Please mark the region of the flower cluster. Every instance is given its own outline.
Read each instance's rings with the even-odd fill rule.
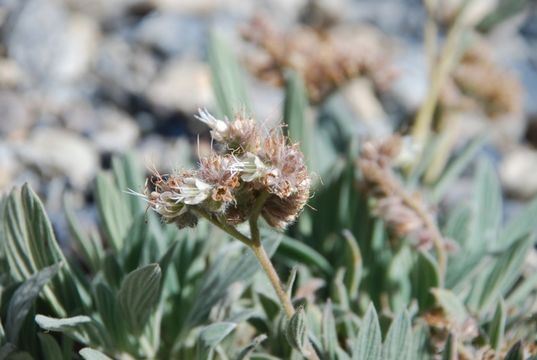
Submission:
[[[262,50],[249,58],[249,64],[253,71],[260,79],[279,85],[284,84],[284,74],[286,69],[292,69],[299,73],[304,80],[307,92],[311,102],[320,103],[337,89],[356,77],[363,76],[368,76],[379,89],[385,89],[394,76],[394,72],[388,60],[389,56],[386,49],[385,39],[371,29],[367,28],[354,28],[336,27],[320,31],[310,26],[305,26],[288,33],[278,33],[266,19],[258,16],[253,19],[249,25],[242,32],[244,39],[256,45]]]
[[[394,165],[400,157],[404,140],[397,136],[393,136],[384,141],[364,143],[358,162],[363,178],[364,185],[376,201],[374,208],[375,214],[384,220],[394,235],[400,238],[409,236],[417,241],[416,246],[427,248],[433,244],[433,237],[440,236],[433,216],[419,195],[407,193],[396,176],[393,170]]]
[[[194,170],[187,170],[164,176],[156,173],[146,181],[145,196],[150,205],[167,222],[176,223],[179,228],[195,226],[200,212],[219,218],[230,224],[237,224],[248,220],[259,198],[264,200],[261,209],[261,215],[271,226],[282,229],[295,220],[309,198],[310,180],[303,156],[296,144],[289,144],[280,127],[265,131],[253,119],[243,115],[237,116],[233,121],[217,119],[207,112],[200,110],[197,118],[210,127],[212,137],[216,144],[216,150],[206,157],[200,159],[198,168]]]

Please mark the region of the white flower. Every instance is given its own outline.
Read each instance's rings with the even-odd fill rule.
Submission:
[[[259,157],[251,153],[246,153],[243,158],[232,165],[232,171],[236,171],[241,172],[241,179],[246,182],[250,182],[255,180],[261,177],[265,176],[268,170],[267,166],[263,163]]]
[[[192,178],[185,178],[183,181],[183,185],[179,187],[180,192],[177,196],[178,200],[188,205],[195,205],[200,203],[204,201],[209,195],[212,189],[212,186],[196,178],[190,177]]]
[[[211,129],[211,134],[213,138],[217,141],[222,141],[227,134],[229,129],[229,122],[226,117],[224,120],[217,119],[213,116],[205,109],[198,109],[199,115],[195,115],[195,118],[204,123],[208,125]]]

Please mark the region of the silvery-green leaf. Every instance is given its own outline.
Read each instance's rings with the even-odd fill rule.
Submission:
[[[345,282],[350,299],[356,299],[358,295],[358,288],[362,277],[363,263],[362,256],[356,239],[349,230],[345,229],[343,233],[345,248],[344,256],[345,258]]]
[[[79,351],[79,353],[84,360],[112,360],[111,358],[107,356],[103,353],[97,350],[91,348],[85,347]]]
[[[17,344],[20,329],[32,305],[45,285],[58,273],[60,266],[57,264],[45,268],[32,276],[16,289],[10,301],[8,307],[6,323],[6,332],[7,340],[12,343]]]
[[[304,348],[306,340],[307,334],[306,314],[303,306],[300,306],[293,315],[288,321],[285,332],[287,341],[293,348],[297,350],[301,353],[304,353]]]
[[[437,303],[442,309],[446,315],[448,319],[449,319],[459,326],[461,326],[467,320],[469,316],[467,311],[462,301],[451,291],[447,289],[436,288],[434,289],[430,289],[435,298]]]
[[[98,174],[96,181],[96,201],[104,231],[113,250],[117,253],[123,246],[124,241],[133,220],[127,204],[128,194],[120,192],[111,180],[106,174]]]
[[[471,240],[466,248],[473,250],[482,251],[487,248],[488,244],[494,244],[496,239],[501,220],[502,200],[502,195],[498,177],[490,160],[481,160],[478,167],[474,191],[475,197],[473,203],[474,209],[472,225],[470,231]]]
[[[149,317],[154,310],[159,300],[159,293],[161,282],[161,270],[159,264],[150,264],[133,271],[126,276],[121,285],[118,295],[118,300],[122,314],[129,327],[130,331],[134,334],[139,334],[144,328],[148,321]]]
[[[61,360],[63,357],[61,349],[54,337],[48,334],[44,333],[37,333],[38,337],[45,360]]]
[[[83,232],[71,206],[70,201],[67,196],[64,199],[64,206],[67,222],[71,235],[71,237],[80,251],[86,264],[90,267],[93,272],[97,272],[100,268],[101,260],[104,251],[101,242],[96,240],[100,240],[93,237],[91,237],[87,234]]]
[[[197,360],[204,360],[209,359],[212,351],[220,342],[236,328],[237,324],[229,322],[220,322],[208,326],[201,330],[199,337],[198,344],[198,353]]]
[[[336,350],[338,347],[338,342],[336,325],[333,313],[332,304],[329,298],[324,307],[323,311],[323,315],[321,327],[321,339],[323,347],[324,353],[327,359],[336,359]]]
[[[102,320],[104,326],[110,335],[112,341],[117,347],[121,348],[124,343],[125,343],[126,333],[125,323],[122,318],[116,294],[102,279],[97,279],[93,287],[93,296],[96,309]]]
[[[222,300],[228,290],[230,285],[236,282],[243,282],[247,284],[252,281],[255,274],[260,268],[258,263],[252,252],[248,249],[244,249],[239,253],[228,252],[219,258],[205,273],[201,286],[194,303],[189,312],[187,319],[187,323],[191,326],[201,325],[207,318],[210,311],[217,302]],[[268,255],[272,256],[280,243],[281,236],[275,232],[266,233],[262,232],[263,244]]]
[[[535,221],[537,217],[537,196],[520,212],[514,215],[511,220],[502,230],[499,236],[498,245],[504,248],[508,247],[515,241],[536,229],[537,225]]]
[[[500,299],[497,305],[494,315],[490,324],[488,333],[491,347],[498,353],[503,342],[504,335],[506,323],[506,311],[503,299]]]
[[[524,360],[524,350],[523,346],[522,341],[519,341],[513,345],[508,352],[505,357],[504,360]]]
[[[484,143],[485,137],[478,137],[467,145],[449,164],[441,177],[434,186],[432,197],[434,202],[439,202],[452,185],[453,181],[457,179],[464,169],[468,166]]]
[[[532,293],[537,287],[537,272],[528,277],[523,280],[514,290],[508,294],[506,299],[505,304],[508,308],[514,306],[523,301],[527,299],[528,295]]]
[[[293,266],[293,269],[292,267],[291,272],[287,281],[285,289],[287,294],[291,299],[292,297],[292,293],[293,287],[296,277],[298,268],[296,267],[298,266]]]
[[[93,322],[90,317],[81,315],[72,317],[59,319],[46,316],[42,315],[36,315],[35,320],[38,325],[44,330],[62,332],[72,330],[74,330],[77,326]]]
[[[249,111],[250,107],[250,101],[241,74],[240,67],[231,47],[227,44],[220,34],[213,30],[210,35],[210,41],[208,54],[213,88],[219,109],[219,115],[223,115],[229,118],[233,118],[238,111],[242,110]]]
[[[55,238],[52,228],[41,201],[27,183],[20,190],[16,188],[11,192],[7,199],[2,213],[5,239],[4,248],[11,275],[18,281],[24,281],[43,268],[59,263],[64,265],[56,278],[52,280],[50,286],[51,290],[45,289],[46,298],[57,315],[64,316],[66,309],[77,309],[83,306],[82,297],[87,297],[86,289],[78,283]]]
[[[480,310],[486,310],[493,300],[503,295],[503,292],[510,288],[519,277],[524,262],[529,250],[533,247],[535,236],[527,236],[512,244],[510,248],[498,259],[489,275],[487,276],[483,291],[480,298],[479,307]]]
[[[379,326],[377,314],[373,304],[370,304],[368,309],[363,319],[357,336],[352,345],[352,360],[382,360],[382,350],[380,326]]]
[[[412,351],[412,335],[411,322],[407,311],[405,310],[398,315],[393,321],[388,331],[385,342],[383,346],[383,360],[412,360],[411,349]]]
[[[458,360],[457,343],[456,339],[456,335],[454,333],[450,333],[446,342],[445,345],[442,356],[442,360]]]
[[[250,358],[250,356],[254,350],[258,347],[258,345],[267,339],[267,335],[263,334],[261,334],[253,339],[253,341],[247,346],[240,351],[236,358],[236,360],[246,360]]]
[[[429,289],[438,287],[440,282],[440,277],[437,262],[429,253],[420,250],[416,261],[412,270],[412,290],[420,308],[420,311],[424,311],[434,305],[434,299]]]
[[[307,96],[303,80],[297,72],[290,70],[285,74],[286,81],[285,86],[284,117],[284,121],[288,126],[287,130],[290,138],[293,142],[298,142],[308,165],[311,165],[311,151],[310,147],[312,138],[313,124],[309,123],[306,113],[308,102]]]
[[[282,241],[278,249],[278,254],[292,259],[305,265],[317,267],[326,274],[329,275],[333,273],[333,268],[326,258],[318,252],[309,246],[288,236],[283,236]]]

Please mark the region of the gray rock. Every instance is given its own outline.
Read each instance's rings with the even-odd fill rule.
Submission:
[[[150,47],[168,56],[172,57],[183,56],[191,59],[204,57],[207,46],[207,25],[202,17],[155,12],[149,16],[145,17],[135,30],[135,39],[142,44]]]
[[[17,172],[21,169],[18,163],[14,153],[10,146],[4,143],[0,143],[0,194],[9,191],[10,187],[14,185],[13,181]]]
[[[179,110],[188,113],[192,113],[201,107],[211,107],[214,101],[209,68],[207,64],[189,61],[175,61],[167,64],[158,76],[148,88],[146,94],[147,98],[155,105],[169,110]]]
[[[98,112],[102,123],[102,127],[98,129],[93,137],[95,144],[99,151],[104,152],[125,152],[134,146],[139,136],[140,131],[135,121],[128,115],[112,107],[100,108]]]
[[[14,92],[0,91],[0,112],[1,116],[0,125],[0,135],[9,136],[16,136],[16,133],[25,132],[31,127],[34,117],[27,101],[22,96],[15,93]]]
[[[390,87],[390,92],[398,103],[404,108],[405,112],[410,113],[414,112],[422,103],[428,91],[428,87],[427,66],[423,47],[412,44],[406,44],[395,53],[394,64],[397,75],[393,83]]]
[[[122,96],[126,92],[140,94],[147,88],[157,72],[158,66],[157,60],[145,49],[141,47],[132,46],[125,40],[118,37],[109,37],[102,42],[95,68],[97,74],[102,84],[103,89],[114,96]]]
[[[515,196],[523,198],[531,198],[537,194],[537,151],[529,148],[520,146],[509,153],[503,158],[499,171],[503,186],[507,192]]]
[[[16,150],[18,155],[24,163],[39,170],[42,175],[48,178],[59,176],[67,176],[74,187],[82,189],[85,188],[95,175],[99,164],[97,153],[93,145],[88,141],[75,133],[61,129],[49,128],[37,128],[31,135],[26,142],[17,144]]]
[[[27,0],[17,15],[13,14],[12,27],[7,36],[7,52],[36,83],[42,85],[53,85],[58,82],[69,82],[78,79],[86,70],[94,53],[98,36],[97,27],[90,18],[79,16],[71,17],[66,9],[59,0]]]

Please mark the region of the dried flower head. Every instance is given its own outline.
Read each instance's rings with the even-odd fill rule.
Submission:
[[[444,107],[449,108],[461,108],[465,109],[479,108],[486,114],[493,118],[508,114],[519,114],[522,110],[522,88],[515,74],[501,67],[493,61],[492,56],[483,46],[474,46],[463,55],[460,62],[454,70],[450,79],[443,91],[441,100]]]
[[[364,185],[376,201],[373,212],[385,221],[392,233],[399,238],[410,236],[414,239],[416,245],[423,248],[428,248],[432,246],[435,239],[441,237],[431,213],[418,193],[410,194],[406,192],[393,171],[394,163],[399,157],[402,146],[402,139],[398,136],[393,136],[383,141],[365,143],[358,161],[358,165],[362,173]]]
[[[260,78],[276,85],[283,85],[285,70],[290,68],[300,73],[304,81],[310,100],[314,103],[320,102],[337,89],[353,78],[364,75],[372,79],[379,89],[385,88],[393,76],[394,72],[388,62],[387,47],[383,45],[384,39],[376,32],[369,28],[354,28],[336,27],[328,29],[321,29],[311,26],[304,26],[288,33],[278,33],[266,19],[261,17],[255,17],[242,33],[246,40],[258,46],[262,51],[249,58],[249,64],[255,74]]]
[[[246,221],[251,215],[254,205],[259,198],[266,199],[261,208],[261,214],[271,226],[282,229],[295,220],[309,198],[310,179],[305,164],[304,158],[296,144],[290,144],[279,128],[263,132],[255,120],[244,115],[237,116],[233,121],[216,119],[205,110],[200,110],[197,118],[211,127],[211,134],[218,147],[218,151],[200,159],[198,169],[183,171],[165,176],[155,173],[146,183],[146,190],[144,194],[150,206],[167,222],[174,222],[180,227],[196,225],[198,211],[219,216],[231,224],[236,224]]]

